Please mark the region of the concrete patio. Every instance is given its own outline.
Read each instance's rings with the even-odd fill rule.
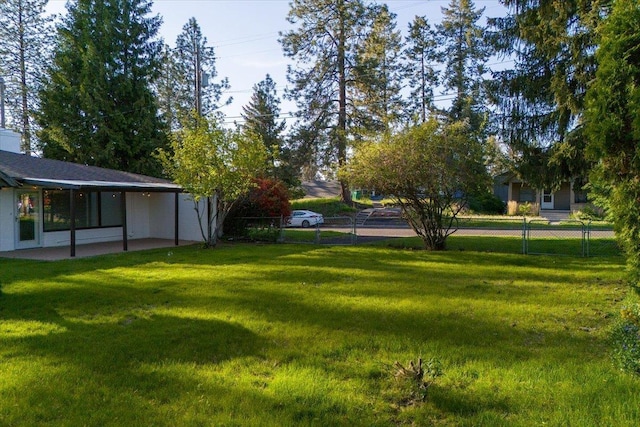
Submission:
[[[59,247],[54,247],[26,249],[11,251],[0,251],[0,261],[2,258],[23,259],[50,261],[54,261],[66,259],[71,259],[69,246],[61,246]],[[114,241],[112,242],[96,243],[80,245],[76,245],[76,254],[75,258],[83,258],[101,255],[119,253],[124,253],[122,241]],[[175,248],[175,241],[171,239],[139,239],[128,241],[128,252],[162,248]],[[184,246],[196,244],[198,242],[190,241],[179,241],[179,246]]]

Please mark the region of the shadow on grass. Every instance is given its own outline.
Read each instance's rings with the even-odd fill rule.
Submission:
[[[451,364],[480,360],[499,366],[541,359],[558,365],[599,350],[603,343],[594,335],[532,324],[514,327],[510,320],[473,311],[483,309],[465,304],[464,300],[492,301],[521,303],[530,298],[534,309],[543,290],[533,285],[512,285],[513,280],[549,282],[554,281],[580,285],[583,275],[621,267],[615,260],[599,260],[595,266],[583,259],[567,258],[557,265],[553,258],[465,252],[434,253],[373,248],[326,248],[280,245],[259,246],[249,245],[206,250],[191,248],[152,251],[52,263],[1,260],[0,281],[14,285],[0,296],[0,318],[16,325],[26,324],[27,333],[4,334],[0,342],[0,355],[27,364],[34,359],[60,367],[41,379],[36,372],[20,377],[23,384],[17,393],[6,393],[39,423],[79,424],[106,425],[215,425],[215,414],[227,413],[220,425],[232,420],[244,425],[243,410],[271,425],[295,424],[346,425],[358,423],[358,412],[335,398],[306,397],[303,392],[285,394],[289,383],[282,385],[283,395],[234,383],[233,375],[218,372],[222,365],[269,358],[271,374],[288,363],[340,378],[366,377],[367,371],[353,362],[361,354],[369,360],[396,353],[417,355],[427,349]],[[470,415],[483,411],[509,412],[509,402],[485,393],[482,397],[469,396],[459,389],[434,389],[433,403],[442,412]],[[266,329],[264,335],[241,325],[242,320]],[[299,337],[289,334],[289,329],[304,328]],[[50,326],[44,333],[35,333],[41,325]],[[237,318],[238,323],[220,319]]]

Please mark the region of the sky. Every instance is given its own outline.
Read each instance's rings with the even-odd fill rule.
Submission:
[[[226,115],[226,124],[241,120],[242,107],[248,103],[253,92],[253,86],[265,79],[268,73],[275,82],[278,94],[282,98],[287,84],[286,75],[287,65],[293,63],[284,56],[279,41],[279,32],[285,32],[294,28],[286,21],[290,0],[155,0],[153,4],[153,14],[163,17],[160,35],[166,43],[173,47],[177,36],[191,17],[196,18],[209,45],[214,47],[217,58],[216,66],[218,73],[217,81],[222,77],[228,77],[231,87],[227,95],[234,97],[231,105],[223,107],[221,111]],[[441,20],[441,8],[449,5],[449,0],[385,0],[391,11],[397,14],[397,27],[405,36],[408,24],[417,15],[425,15],[432,26]],[[476,7],[486,7],[485,16],[495,16],[502,14],[503,9],[498,0],[475,0]],[[64,14],[66,0],[49,0],[48,11],[52,13]],[[283,99],[281,105],[281,118],[286,119],[295,111],[295,105],[291,102]]]

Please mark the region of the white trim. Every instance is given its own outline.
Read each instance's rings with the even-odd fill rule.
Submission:
[[[541,190],[541,199],[540,208],[544,210],[553,210],[555,205],[554,200],[555,196],[553,192],[545,190]]]

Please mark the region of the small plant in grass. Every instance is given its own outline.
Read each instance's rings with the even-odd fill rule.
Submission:
[[[408,366],[404,366],[400,363],[396,361],[394,364],[394,374],[395,384],[397,388],[399,404],[403,406],[408,406],[417,404],[426,400],[429,387],[433,385],[437,378],[443,375],[441,364],[437,359],[431,358],[423,367],[423,361],[420,357],[417,363],[410,361]]]
[[[620,312],[620,317],[613,328],[612,335],[613,356],[615,363],[623,370],[640,376],[640,300],[636,295],[628,299]]]

